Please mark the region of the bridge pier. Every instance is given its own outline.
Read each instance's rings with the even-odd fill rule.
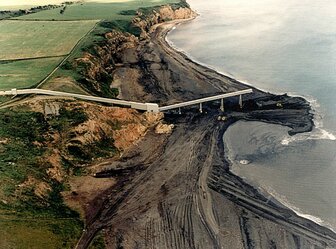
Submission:
[[[181,108],[179,106],[178,110],[178,114],[181,115]]]
[[[221,102],[220,109],[223,113],[224,111],[224,99],[221,99]]]
[[[239,105],[242,110],[243,105],[242,96],[243,95],[239,95]]]
[[[253,91],[253,89],[247,89],[238,91],[233,92],[225,93],[219,95],[208,97],[198,99],[184,102],[170,105],[161,107],[159,107],[159,111],[166,111],[179,108],[181,107],[194,106],[194,107],[199,106],[199,110],[202,114],[203,110],[203,103],[206,103],[212,101],[217,101],[215,102],[221,101],[221,105],[220,108],[223,112],[224,110],[224,99],[227,98],[236,96],[239,97],[239,104],[241,108],[243,108],[243,104],[242,95],[250,93],[254,92]]]

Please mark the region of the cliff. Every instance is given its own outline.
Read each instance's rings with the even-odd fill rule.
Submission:
[[[140,11],[138,12],[138,16],[133,19],[133,25],[140,28],[141,32],[140,37],[142,39],[149,39],[149,34],[152,30],[152,27],[160,23],[174,20],[185,19],[189,19],[195,17],[196,17],[196,13],[188,7],[182,7],[175,9],[171,8],[173,7],[168,5],[162,7],[157,10],[153,10],[151,14],[147,15],[146,15]]]
[[[146,49],[144,49],[144,45],[149,42],[153,26],[160,23],[172,20],[181,19],[187,19],[197,16],[189,7],[178,7],[164,6],[159,8],[155,8],[149,13],[145,13],[139,10],[136,17],[131,22],[129,31],[134,28],[139,31],[138,37],[128,32],[124,32],[117,29],[114,29],[104,35],[104,42],[95,45],[80,58],[78,58],[73,62],[75,69],[84,77],[80,80],[80,84],[89,91],[100,96],[113,97],[123,97],[122,88],[123,81],[127,81],[127,85],[137,88],[138,96],[128,96],[126,88],[124,95],[133,99],[150,99],[151,92],[138,86],[140,81],[155,81],[155,76],[151,73],[144,69],[148,61],[161,62],[160,58],[154,55],[146,54]]]

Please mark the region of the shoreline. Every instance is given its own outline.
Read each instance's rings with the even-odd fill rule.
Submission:
[[[301,95],[297,93],[277,92],[256,87],[252,83],[235,78],[235,76],[227,72],[218,70],[214,67],[200,61],[195,58],[190,54],[182,49],[176,46],[173,41],[168,38],[169,34],[179,26],[192,21],[194,18],[193,19],[176,23],[166,34],[165,41],[171,48],[189,58],[191,62],[201,65],[203,67],[208,68],[217,72],[222,75],[233,79],[241,83],[252,87],[264,92],[270,92],[277,95],[288,94],[292,97],[296,97],[303,98],[310,103],[312,113],[314,114],[313,119],[314,125],[312,131],[304,133],[296,134],[293,136],[303,134],[308,136],[308,140],[312,136],[319,131],[323,134],[318,134],[319,138],[312,138],[312,139],[335,140],[335,136],[330,132],[324,129],[322,122],[319,118],[318,110],[317,109],[319,105],[313,103],[318,101],[311,96],[307,96]],[[267,195],[271,196],[283,206],[294,212],[298,216],[311,221],[318,225],[330,230],[336,234],[336,228],[329,224],[321,218],[307,213],[304,213],[298,208],[294,205],[283,199],[278,194],[274,194],[269,191],[265,189],[259,190],[261,187],[248,182],[245,179],[241,178],[243,181],[260,192],[260,194],[265,196]],[[237,176],[236,173],[231,170],[231,162],[227,159],[230,166],[230,171]],[[288,141],[290,142],[296,140],[292,135],[293,140]]]
[[[267,90],[260,89],[255,87],[252,83],[241,81],[237,79],[233,78],[233,75],[227,74],[224,72],[218,71],[213,67],[199,61],[194,58],[186,52],[179,48],[174,45],[172,41],[170,41],[167,37],[169,33],[180,25],[184,23],[192,21],[195,18],[188,20],[177,20],[173,21],[174,25],[168,29],[165,27],[166,31],[164,31],[165,35],[164,39],[167,45],[169,46],[178,53],[182,54],[190,62],[200,66],[214,71],[219,74],[225,77],[235,81],[245,86],[250,86],[260,91],[264,92]],[[297,217],[307,220],[314,223],[318,226],[321,226],[318,229],[322,228],[322,230],[326,229],[330,231],[336,235],[336,230],[323,224],[324,221],[317,217],[308,214],[304,214],[297,211],[296,207],[292,207],[287,205],[266,190],[264,194],[262,191],[255,189],[258,187],[252,185],[231,171],[231,163],[226,156],[226,160],[229,165],[229,171],[236,177],[240,179],[243,183],[248,185],[254,190],[258,191],[258,194],[263,195],[266,199],[265,195],[266,193],[271,196],[276,201],[275,205],[279,208],[283,209],[283,207],[289,211],[294,212]],[[290,97],[297,97],[306,99],[306,97],[301,95],[290,95]],[[227,126],[223,133],[224,136],[226,129],[230,126],[236,122],[234,122]],[[261,122],[272,124],[272,122],[262,121]],[[313,126],[313,130],[317,128],[314,124]],[[288,126],[281,124],[277,124],[283,126],[288,127]],[[159,25],[165,26],[165,23]],[[312,132],[311,130],[306,133]],[[280,93],[274,93],[277,95]],[[286,92],[281,94],[287,94]],[[248,122],[250,120],[244,120]],[[318,219],[321,222],[317,222]],[[311,107],[311,103],[309,100],[310,105]],[[311,110],[315,113],[313,109]],[[315,121],[315,116],[313,120]],[[303,132],[299,134],[304,134]],[[313,217],[315,218],[308,218]]]
[[[239,120],[254,120],[283,125],[290,127],[289,135],[310,131],[313,127],[311,107],[304,98],[266,93],[254,87],[254,93],[244,98],[244,107],[240,109],[236,98],[225,100],[226,113],[219,112],[219,103],[209,103],[204,105],[202,114],[195,108],[184,108],[182,116],[172,112],[165,115],[165,121],[175,126],[171,134],[163,138],[151,131],[135,146],[110,165],[106,165],[103,172],[115,172],[121,169],[127,169],[127,175],[119,177],[117,187],[109,189],[97,197],[87,208],[86,226],[76,248],[86,248],[99,231],[103,231],[107,245],[112,248],[234,248],[276,248],[286,244],[288,248],[325,248],[336,247],[336,234],[329,230],[311,221],[298,216],[292,211],[274,199],[268,199],[253,187],[231,172],[229,163],[224,152],[223,135],[229,126]],[[168,104],[214,95],[220,93],[246,89],[251,87],[199,64],[170,46],[165,39],[169,30],[177,24],[187,20],[177,20],[155,25],[146,39],[141,40],[133,50],[119,53],[120,57],[131,54],[117,70],[118,77],[123,78],[130,72],[141,75],[121,85],[122,98]],[[219,121],[218,116],[226,116],[226,122]],[[283,104],[283,108],[276,108],[278,102]]]
[[[257,87],[250,82],[246,80],[242,80],[236,77],[228,72],[219,70],[212,66],[202,62],[195,58],[190,54],[182,49],[179,48],[170,40],[168,38],[169,33],[179,26],[189,22],[198,17],[196,17],[186,21],[178,22],[176,24],[172,29],[168,31],[165,39],[168,45],[173,49],[182,54],[193,62],[203,67],[208,68],[224,76],[235,80],[243,84],[257,89],[263,92],[269,92],[276,95],[280,95],[287,94],[291,97],[297,97],[302,98],[306,100],[310,103],[312,114],[313,112],[313,119],[314,125],[313,130],[309,133],[312,135],[319,130],[320,130],[322,134],[316,134],[320,137],[316,138],[311,139],[335,140],[336,140],[336,135],[331,132],[331,131],[324,129],[322,120],[321,115],[326,114],[320,110],[319,111],[320,105],[317,101],[317,99],[312,96],[308,95],[302,95],[298,93],[294,92],[288,92],[274,91]],[[309,135],[308,139],[311,137]]]

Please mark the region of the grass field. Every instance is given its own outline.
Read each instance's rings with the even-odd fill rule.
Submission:
[[[10,60],[24,58],[29,58],[49,56],[57,56],[69,53],[78,40],[90,30],[91,30],[97,21],[92,20],[90,21],[53,22],[49,21],[14,21],[6,20],[0,22],[0,60]]]
[[[55,20],[94,20],[98,19],[111,20],[130,20],[133,16],[124,15],[120,15],[120,11],[127,10],[136,10],[140,8],[146,7],[150,7],[164,4],[175,3],[179,2],[179,0],[132,0],[134,1],[114,2],[86,2],[79,4],[75,4],[67,7],[64,14],[60,14],[60,9],[54,9],[40,12],[19,17],[19,19],[23,19],[50,20],[54,19]]]
[[[31,87],[39,82],[54,69],[63,58],[64,57],[54,57],[56,58],[38,59],[30,60],[16,61],[5,63],[0,63],[0,90],[8,90],[14,88],[27,88]]]
[[[31,87],[36,85],[54,69],[59,64],[61,57],[69,53],[83,36],[91,30],[99,20],[122,21],[129,24],[134,15],[136,9],[180,2],[177,0],[97,0],[97,2],[92,0],[67,6],[64,13],[60,14],[61,8],[47,10],[19,17],[20,20],[6,20],[0,21],[0,90],[5,90],[13,88],[20,88]],[[102,35],[111,29],[98,25],[91,34],[86,37],[80,42],[71,55],[70,60],[80,56],[85,49],[94,43],[103,39]],[[129,15],[121,15],[120,11],[132,10]],[[37,60],[14,61],[18,59],[28,59],[30,58],[41,58]],[[1,62],[1,61],[15,60],[12,62]],[[44,57],[53,57],[60,56],[57,58],[43,58]],[[63,70],[59,69],[58,74]],[[72,73],[68,72],[66,76]]]
[[[35,219],[31,220],[21,219],[14,216],[5,217],[0,215],[0,225],[1,229],[0,236],[0,248],[26,248],[43,249],[47,248],[51,249],[66,248],[73,248],[81,234],[82,230],[82,224],[77,220],[68,219],[70,220],[53,219],[43,220]]]

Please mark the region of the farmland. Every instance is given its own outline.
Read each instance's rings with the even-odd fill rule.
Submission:
[[[72,49],[81,38],[94,27],[97,21],[93,20],[87,21],[75,21],[61,22],[43,21],[18,21],[4,20],[0,22],[0,90],[7,90],[13,88],[25,88],[34,86],[50,73]]]
[[[87,33],[94,26],[97,21],[82,21],[64,22],[38,21],[15,21],[5,20],[0,22],[0,60],[10,60],[28,58],[58,56],[68,54],[73,47],[81,37]]]
[[[56,67],[63,57],[55,57],[53,58],[35,59],[18,61],[0,62],[0,90],[8,90],[14,88],[28,88],[34,85],[41,80]]]
[[[121,15],[120,12],[127,10],[136,10],[139,8],[150,7],[159,5],[180,2],[177,0],[141,0],[143,1],[135,0],[137,1],[115,2],[103,2],[99,3],[93,2],[87,2],[75,4],[68,6],[63,14],[60,13],[60,9],[54,9],[40,12],[19,17],[19,19],[32,20],[94,20],[98,19],[103,20],[129,20],[134,16],[130,15]]]
[[[102,34],[111,30],[95,24],[101,20],[118,21],[129,23],[134,16],[137,9],[179,2],[178,0],[148,0],[136,1],[132,0],[128,1],[122,0],[103,0],[98,2],[90,1],[78,3],[66,6],[65,11],[61,14],[61,8],[46,10],[31,14],[21,16],[14,19],[9,19],[0,21],[0,90],[5,90],[13,88],[25,88],[35,86],[57,67],[62,60],[70,53],[71,60],[77,57],[81,56],[83,49],[102,39]],[[59,78],[65,70],[60,69],[55,73]],[[123,10],[128,12],[126,15],[121,14]],[[68,76],[75,73],[66,72]],[[51,85],[47,81],[47,85],[54,89]]]

